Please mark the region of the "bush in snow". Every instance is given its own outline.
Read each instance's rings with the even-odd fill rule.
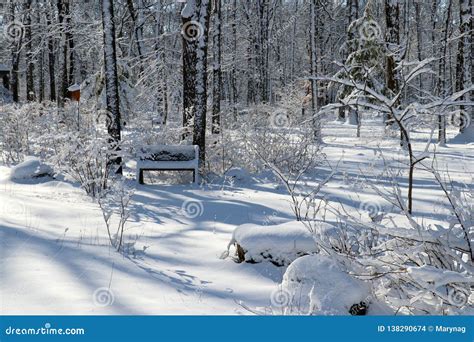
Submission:
[[[21,162],[25,155],[29,154],[30,140],[29,136],[32,123],[32,112],[26,107],[20,107],[13,105],[2,105],[0,112],[0,120],[2,124],[0,126],[0,151],[4,162],[8,164]]]
[[[15,180],[25,180],[43,177],[53,177],[53,171],[51,167],[41,162],[39,158],[33,157],[27,157],[23,162],[17,165],[11,169],[10,179]]]
[[[350,276],[347,272],[342,269],[340,264],[332,258],[321,254],[310,255],[299,258],[290,264],[283,277],[280,292],[274,292],[272,299],[272,304],[283,308],[285,314],[349,315],[355,306],[359,305],[369,307],[370,289],[369,284]],[[286,302],[282,302],[275,299],[277,295],[286,297]]]
[[[106,187],[107,189],[110,163],[109,162],[116,153],[116,149],[112,147],[107,135],[93,138],[92,140],[88,132],[70,132],[52,137],[56,148],[56,152],[51,158],[58,170],[74,179],[75,181],[79,182],[88,195],[96,198]]]
[[[443,190],[452,212],[449,229],[438,225],[427,225],[412,216],[397,184],[392,182],[393,190],[378,191],[383,198],[398,208],[411,227],[402,228],[392,220],[393,228],[378,221],[363,223],[349,216],[339,213],[339,217],[344,218],[346,226],[355,227],[363,233],[359,236],[352,234],[356,247],[350,250],[335,248],[330,238],[317,240],[321,248],[339,257],[354,276],[371,282],[377,298],[389,304],[395,311],[406,314],[472,314],[474,309],[472,305],[472,285],[474,284],[473,247],[474,220],[472,202],[473,197],[472,190],[462,191],[445,182],[434,168],[430,167],[426,171],[431,171]],[[373,236],[366,240],[363,235]]]
[[[124,228],[130,216],[130,212],[129,207],[134,190],[128,186],[123,180],[115,179],[108,188],[100,193],[100,197],[98,199],[99,206],[102,212],[103,218],[107,229],[108,235],[111,245],[117,249],[117,251],[125,251],[123,247],[129,248],[129,244],[124,244]],[[112,227],[115,223],[117,227],[113,234]]]
[[[234,245],[236,249],[236,254],[238,262],[243,262],[256,263],[264,261],[268,261],[278,266],[284,266],[288,265],[294,260],[301,256],[317,252],[317,247],[311,233],[302,225],[298,222],[292,221],[280,225],[260,226],[249,224],[245,224],[238,227],[234,230],[232,239],[228,246]]]
[[[316,197],[324,184],[332,177],[333,172],[326,179],[322,181],[316,186],[310,186],[306,183],[308,175],[315,170],[316,166],[321,165],[324,157],[319,148],[314,142],[314,135],[312,131],[299,129],[289,129],[293,124],[289,122],[283,127],[264,128],[256,131],[251,134],[246,134],[243,138],[246,144],[246,148],[251,158],[261,163],[275,175],[284,186],[291,198],[291,207],[298,221],[307,220],[315,217],[318,207]],[[286,113],[274,112],[271,117],[272,121],[286,120]]]

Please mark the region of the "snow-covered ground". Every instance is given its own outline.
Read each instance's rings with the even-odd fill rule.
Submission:
[[[259,178],[248,181],[222,182],[201,187],[184,185],[137,185],[131,206],[132,217],[126,227],[128,253],[122,255],[110,247],[100,209],[74,183],[45,179],[33,181],[10,180],[11,168],[0,166],[0,258],[1,314],[251,314],[246,308],[263,308],[271,306],[272,294],[281,282],[285,269],[266,262],[256,264],[238,263],[223,257],[236,227],[243,224],[266,225],[294,221],[285,190],[274,180]],[[355,127],[332,122],[325,127],[324,152],[332,165],[339,163],[338,172],[322,191],[329,200],[355,213],[365,206],[375,205],[390,213],[391,208],[374,194],[373,190],[364,185],[365,177],[380,185],[387,180],[375,178],[384,165],[378,156],[378,147],[387,159],[402,158],[397,138],[386,137],[379,122],[364,122],[361,138],[355,138]],[[414,211],[416,216],[446,226],[447,209],[442,206],[442,194],[429,172],[415,171]],[[474,144],[449,144],[445,147],[437,147],[440,170],[448,168],[451,178],[461,186],[471,186],[474,169]],[[416,150],[422,151],[427,132],[412,135]],[[330,169],[323,167],[314,180],[323,180]],[[406,180],[401,177],[400,182],[406,190]]]

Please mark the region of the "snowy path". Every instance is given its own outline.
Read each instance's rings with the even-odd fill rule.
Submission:
[[[8,180],[9,168],[0,167],[0,243],[1,314],[250,314],[236,302],[242,301],[251,308],[269,306],[271,293],[280,281],[284,270],[268,264],[237,264],[229,258],[221,259],[235,227],[245,223],[266,224],[292,220],[292,215],[283,190],[274,184],[255,183],[237,184],[233,187],[214,185],[206,188],[179,186],[139,186],[133,198],[132,218],[127,227],[128,242],[136,239],[135,252],[125,257],[110,249],[99,209],[77,188],[63,182],[49,182],[37,184],[18,184]],[[340,171],[323,192],[348,207],[359,208],[361,200],[374,193],[356,182],[361,170],[379,170],[380,165],[371,166],[374,154],[376,137],[373,131],[363,131],[362,139],[351,138],[353,127],[330,123],[324,151],[334,165],[342,157]],[[449,164],[453,179],[472,187],[473,148],[472,144],[439,148],[440,160],[460,161]],[[415,211],[432,220],[442,222],[443,212],[436,212],[439,191],[428,174],[420,172],[416,174]],[[380,146],[389,157],[399,155],[396,139],[384,139]],[[198,203],[198,217],[187,217],[181,209],[183,203]],[[113,298],[101,298],[95,290],[110,287]],[[315,177],[321,179],[325,176],[323,172]],[[100,306],[102,299],[109,305]],[[423,148],[421,143],[416,145],[417,149]]]

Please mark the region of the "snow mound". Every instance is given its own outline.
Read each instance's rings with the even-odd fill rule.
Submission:
[[[317,247],[311,233],[304,227],[302,223],[295,221],[291,221],[279,225],[263,226],[252,224],[245,224],[238,227],[234,230],[232,239],[229,245],[236,245],[236,253],[240,262],[258,263],[267,260],[278,266],[284,266],[289,264],[294,260],[301,256],[317,252]]]
[[[226,177],[231,179],[240,183],[244,183],[249,182],[249,181],[252,177],[249,172],[242,168],[240,168],[234,167],[227,171],[225,174]]]
[[[33,157],[27,157],[23,162],[17,165],[11,169],[10,180],[25,180],[38,178],[43,177],[53,177],[53,169],[49,166],[43,163],[39,158]]]
[[[367,284],[349,275],[341,269],[338,263],[330,257],[318,254],[305,256],[297,259],[289,266],[284,275],[281,290],[288,297],[288,309],[301,314],[305,313],[321,315],[349,315],[352,307],[366,301],[369,296],[369,288]]]

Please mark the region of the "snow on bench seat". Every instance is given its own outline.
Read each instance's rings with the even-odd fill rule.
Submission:
[[[198,184],[199,148],[197,145],[149,145],[147,146],[142,146],[137,154],[138,159],[136,169],[137,179],[140,184],[144,184],[143,177],[143,171],[192,171],[194,182]]]
[[[317,247],[312,235],[304,226],[301,222],[292,221],[283,224],[267,226],[261,226],[253,224],[245,224],[238,227],[234,230],[232,239],[228,246],[235,245],[239,262],[258,263],[267,260],[278,266],[283,266],[287,265],[300,256],[311,254],[317,252]]]

